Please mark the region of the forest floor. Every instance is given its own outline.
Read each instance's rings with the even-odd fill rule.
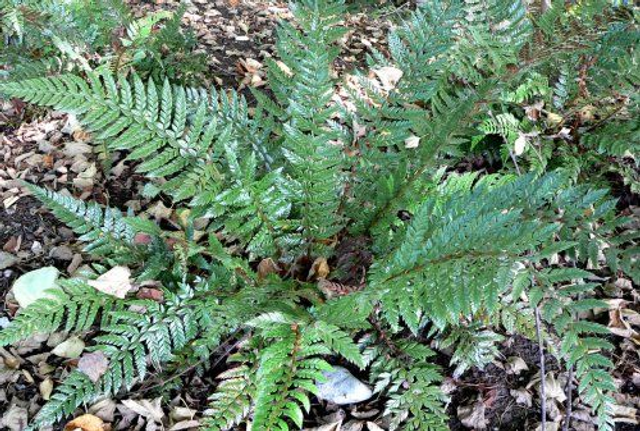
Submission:
[[[2,102],[0,112],[0,327],[6,326],[18,308],[10,293],[12,282],[23,273],[46,266],[55,266],[65,275],[71,275],[91,262],[71,230],[63,226],[23,188],[23,180],[83,199],[148,214],[157,220],[171,219],[175,214],[163,201],[142,198],[142,177],[135,174],[134,167],[116,153],[111,171],[104,171],[89,135],[77,127],[72,118],[62,114],[37,111],[15,100]],[[260,0],[193,0],[184,17],[184,24],[194,28],[199,44],[198,50],[207,54],[210,77],[215,85],[245,88],[263,86],[266,79],[264,60],[273,56],[275,27],[278,20],[290,18],[291,13],[284,2]],[[483,370],[472,369],[459,378],[448,377],[442,386],[450,395],[451,429],[534,430],[539,418],[539,352],[537,344],[520,337],[510,337],[502,343],[499,358]],[[52,351],[65,338],[65,334],[54,334],[49,337],[34,338],[6,349],[0,348],[0,429],[21,430],[77,361],[56,356]],[[179,377],[185,385],[172,390],[172,398],[161,406],[155,391],[163,376],[158,376],[128,395],[134,404],[109,399],[86,409],[119,429],[152,430],[164,427],[172,431],[195,428],[206,413],[207,397],[215,387],[215,376],[224,369],[218,365],[201,376],[194,370]],[[612,328],[611,340],[617,347],[613,357],[619,392],[616,396],[618,431],[639,430],[640,388],[640,316],[640,298],[630,281],[620,278],[609,284],[606,300],[612,306],[595,317]],[[336,69],[354,70],[364,64],[366,55],[377,49],[384,52],[385,38],[396,10],[390,8],[374,13],[359,13],[348,16],[350,31]],[[374,398],[367,403],[343,407],[314,403],[310,420],[305,425],[309,430],[350,431],[388,429],[382,418],[384,400]],[[555,391],[548,406],[550,419],[557,425],[565,415],[564,398],[567,373],[547,354],[547,391]],[[571,429],[578,431],[596,430],[580,400],[576,399],[573,408]],[[159,8],[176,9],[177,1],[158,0],[154,2],[130,1],[140,15]],[[626,212],[640,215],[637,197],[622,189],[620,195]],[[448,357],[443,353],[437,360],[449,372]],[[160,416],[160,422],[149,419]]]

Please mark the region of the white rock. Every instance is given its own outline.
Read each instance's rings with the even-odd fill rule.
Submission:
[[[372,397],[373,393],[372,389],[352,375],[347,369],[339,366],[334,366],[332,371],[322,373],[326,378],[326,382],[317,383],[318,393],[318,398],[339,405],[358,403],[367,400]]]

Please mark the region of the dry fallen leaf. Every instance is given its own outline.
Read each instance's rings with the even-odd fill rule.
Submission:
[[[554,399],[561,403],[562,403],[566,400],[566,396],[564,388],[562,382],[555,377],[553,373],[547,373],[545,380],[545,392],[547,399]]]
[[[341,427],[342,421],[341,421],[339,422],[338,422],[327,424],[322,425],[318,427],[309,428],[305,428],[301,431],[341,431]]]
[[[633,407],[624,406],[617,404],[613,404],[612,408],[614,417],[614,421],[620,423],[637,424],[639,423],[637,419],[639,411]]]
[[[84,349],[85,343],[79,338],[74,336],[66,340],[55,347],[52,351],[53,354],[60,357],[70,359],[74,359],[79,357]]]
[[[532,407],[533,401],[533,397],[531,393],[524,388],[518,388],[520,389],[510,390],[510,394],[515,400],[517,404],[523,405],[527,407]]]
[[[164,416],[164,413],[161,407],[161,398],[157,398],[152,401],[144,399],[142,400],[123,400],[122,404],[129,409],[141,416],[149,420],[159,423],[161,423]]]
[[[420,138],[414,135],[413,135],[404,140],[404,144],[405,142],[405,148],[410,149],[416,148],[418,147],[420,142]]]
[[[141,287],[139,291],[137,292],[136,297],[139,299],[149,299],[159,303],[163,302],[164,297],[164,293],[161,289],[146,287]]]
[[[308,279],[326,279],[330,272],[330,269],[327,261],[325,258],[319,257],[313,263],[308,275]]]
[[[396,85],[403,76],[403,72],[399,69],[395,67],[389,66],[385,66],[378,69],[374,69],[373,72],[378,78],[382,84],[384,90],[389,91],[395,88]]]
[[[93,382],[97,382],[101,376],[105,374],[109,364],[108,360],[101,351],[96,351],[98,352],[88,353],[83,355],[78,362],[78,370],[88,376]]]
[[[468,428],[482,430],[487,428],[488,423],[485,416],[485,405],[480,399],[472,405],[458,407],[457,411],[457,415],[462,424]]]
[[[560,430],[560,426],[559,423],[555,422],[547,422],[545,425],[545,429],[544,431],[558,431]],[[542,429],[542,425],[540,423],[536,429],[536,431],[543,431]]]
[[[277,274],[280,270],[277,264],[270,258],[266,258],[261,260],[257,268],[258,277],[261,279],[264,278],[270,274]]]
[[[514,356],[507,359],[507,365],[507,370],[506,370],[508,374],[513,374],[518,375],[521,371],[525,371],[529,369],[526,363],[523,359],[519,357]]]
[[[188,429],[198,428],[200,425],[200,421],[196,420],[186,420],[175,423],[170,429],[169,427],[169,431],[180,431]]]
[[[49,401],[51,394],[53,390],[53,381],[48,377],[40,383],[39,388],[40,394],[45,401]]]
[[[103,420],[93,415],[89,414],[84,414],[74,419],[65,425],[64,431],[73,431],[79,429],[83,431],[104,431],[104,424]]]
[[[93,405],[89,409],[89,413],[90,413],[100,418],[106,422],[113,422],[115,417],[116,405],[115,401],[107,398],[100,401]]]
[[[100,276],[95,280],[90,280],[86,282],[97,290],[109,295],[111,295],[121,299],[124,299],[127,293],[131,290],[132,286],[130,277],[131,273],[127,267],[121,266],[116,266],[111,269]]]
[[[6,411],[0,420],[0,428],[6,428],[11,431],[20,431],[24,430],[27,426],[28,422],[28,413],[27,409],[19,406],[13,403],[10,408]]]

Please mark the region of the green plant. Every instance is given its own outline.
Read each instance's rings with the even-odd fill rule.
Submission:
[[[163,292],[163,300],[117,299],[93,292],[80,277],[63,283],[55,298],[38,301],[23,311],[0,336],[2,346],[36,333],[35,319],[49,315],[44,331],[83,328],[102,317],[90,350],[102,351],[110,365],[96,383],[76,369],[34,420],[34,426],[49,425],[104,394],[116,395],[144,379],[150,367],[158,369],[177,363],[176,358],[209,358],[227,336],[240,339],[212,399],[213,416],[206,422],[209,430],[225,430],[247,419],[258,430],[284,430],[301,425],[323,373],[340,357],[354,367],[367,368],[377,391],[387,398],[385,414],[397,430],[446,430],[446,398],[439,390],[440,370],[428,360],[434,353],[423,344],[426,337],[454,350],[452,361],[460,373],[473,366],[485,366],[495,354],[501,328],[531,336],[533,309],[541,309],[549,326],[547,343],[552,346],[554,335],[563,339],[557,357],[576,368],[581,391],[597,415],[601,430],[612,430],[609,362],[603,354],[611,347],[595,336],[604,331],[600,324],[573,320],[573,313],[602,305],[590,298],[595,288],[586,270],[561,268],[541,269],[540,263],[560,254],[580,267],[598,266],[600,249],[608,248],[609,266],[635,275],[637,234],[617,235],[629,220],[615,216],[615,203],[604,190],[574,183],[566,172],[485,175],[452,173],[449,169],[478,137],[478,130],[510,139],[520,132],[521,122],[509,111],[492,116],[494,107],[522,101],[547,89],[545,74],[523,67],[514,74],[513,65],[524,62],[536,31],[521,2],[440,2],[420,9],[389,37],[390,59],[378,54],[371,59],[372,78],[365,74],[351,81],[352,104],[336,103],[331,65],[337,56],[342,4],[336,1],[304,0],[292,6],[297,21],[281,25],[277,50],[280,61],[269,62],[270,96],[255,92],[258,104],[251,116],[245,100],[234,92],[205,91],[104,71],[87,73],[87,80],[71,74],[0,84],[0,91],[29,102],[73,113],[98,142],[125,152],[148,179],[146,195],[165,194],[180,212],[179,226],[167,231],[148,220],[31,187],[32,191],[88,243],[87,251],[104,256],[99,273],[116,264],[132,268],[136,282],[154,280]],[[310,273],[311,263],[331,259],[336,244],[362,235],[370,240],[373,265],[353,269],[366,274],[363,285],[340,289],[332,296],[321,291]],[[76,300],[95,304],[90,312],[69,312]],[[550,42],[548,50],[563,50]]]
[[[4,48],[0,58],[0,62],[4,65],[9,79],[16,80],[55,74],[64,71],[86,71],[108,69],[122,74],[134,69],[143,76],[152,76],[157,79],[166,77],[181,83],[198,82],[207,68],[202,55],[194,54],[195,40],[192,32],[181,29],[181,19],[186,10],[184,6],[173,12],[163,11],[149,14],[140,18],[134,17],[127,4],[121,0],[96,1],[92,0],[48,0],[44,1],[24,0],[1,0],[0,5],[0,32],[4,37]]]
[[[528,75],[513,80],[497,103],[492,106],[491,116],[485,120],[480,129],[486,136],[498,135],[505,141],[499,152],[506,163],[517,163],[521,168],[539,171],[562,169],[575,178],[588,178],[610,171],[621,175],[625,183],[637,191],[638,146],[637,111],[637,86],[640,81],[637,70],[638,54],[636,47],[640,38],[637,11],[623,8],[607,8],[603,2],[592,2],[575,5],[568,14],[563,4],[559,3],[533,21],[540,43],[532,44],[526,51],[525,69]],[[482,141],[482,136],[477,136],[475,143]]]

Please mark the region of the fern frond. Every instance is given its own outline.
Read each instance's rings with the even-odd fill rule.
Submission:
[[[470,316],[487,306],[490,312],[497,302],[498,295],[508,286],[512,276],[511,268],[522,253],[539,243],[548,240],[557,228],[554,224],[544,224],[538,219],[525,217],[526,211],[532,211],[548,202],[560,186],[559,178],[550,176],[536,181],[530,176],[492,187],[488,177],[470,191],[453,193],[440,199],[434,196],[426,200],[417,211],[407,229],[405,237],[388,259],[373,264],[369,279],[371,287],[379,293],[385,315],[392,326],[397,329],[401,317],[416,334],[424,316],[441,328],[447,321],[456,325],[461,315]]]
[[[86,243],[84,251],[97,255],[122,255],[133,250],[133,240],[136,232],[125,222],[124,217],[120,211],[112,208],[104,208],[94,203],[88,203],[45,189],[28,184],[27,187],[35,197],[48,207],[57,218],[71,228],[79,236],[79,240]]]
[[[250,413],[256,390],[256,374],[254,369],[242,362],[241,364],[227,370],[219,375],[220,382],[217,387],[215,392],[208,398],[211,400],[210,407],[213,411],[213,415],[207,418],[205,422],[206,429],[212,431],[222,431],[230,429],[234,426],[240,424]],[[231,357],[228,362],[245,361],[249,359],[242,357]]]
[[[447,422],[448,418],[445,411],[448,400],[439,387],[442,377],[437,366],[431,363],[431,357],[435,354],[427,347],[418,343],[404,342],[398,342],[395,352],[389,352],[387,348],[380,345],[375,345],[368,347],[365,353],[371,368],[371,382],[375,384],[375,392],[386,394],[389,398],[385,406],[384,415],[390,417],[390,430],[423,431],[443,431],[448,429]]]
[[[329,371],[333,368],[321,357],[334,352],[355,363],[362,364],[358,349],[349,338],[337,328],[318,322],[304,322],[280,312],[273,312],[259,316],[248,323],[260,330],[260,336],[267,344],[259,353],[259,365],[256,376],[257,386],[253,426],[265,430],[289,430],[286,419],[291,420],[297,427],[301,427],[304,415],[303,410],[308,412],[310,408],[310,401],[307,393],[317,393],[316,382],[324,380],[323,371]]]
[[[116,303],[116,298],[102,293],[78,279],[57,280],[58,288],[50,290],[47,297],[38,300],[19,312],[11,324],[0,332],[0,346],[6,346],[28,338],[36,334],[46,334],[60,330],[76,332],[81,332],[90,329],[99,317],[110,310],[115,309]]]

